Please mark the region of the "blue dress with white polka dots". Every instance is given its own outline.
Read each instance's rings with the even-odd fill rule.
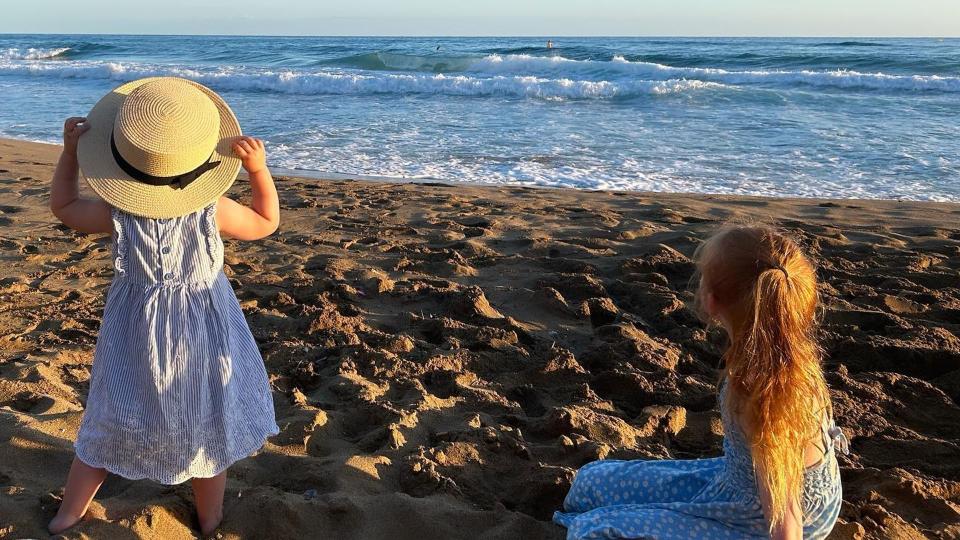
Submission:
[[[761,507],[749,446],[743,433],[733,421],[723,405],[726,393],[724,384],[720,389],[721,414],[726,436],[723,443],[724,456],[712,459],[631,461],[603,460],[590,463],[580,469],[564,502],[564,510],[554,514],[554,521],[568,529],[567,540],[595,538],[623,538],[660,540],[768,538],[768,526]],[[825,423],[823,433],[826,452],[822,461],[806,470],[801,504],[804,514],[804,539],[823,539],[830,533],[838,517],[842,496],[836,449],[847,452],[847,440],[831,420]]]

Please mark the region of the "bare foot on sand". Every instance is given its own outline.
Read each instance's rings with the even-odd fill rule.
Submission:
[[[212,515],[206,515],[199,518],[201,531],[204,538],[212,537],[222,521],[223,515],[222,511]]]
[[[50,522],[47,527],[49,532],[53,535],[58,534],[76,525],[82,518],[82,516],[75,516],[65,513],[58,512],[58,513]]]

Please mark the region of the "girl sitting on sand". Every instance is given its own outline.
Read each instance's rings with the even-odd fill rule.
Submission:
[[[205,86],[170,77],[138,80],[118,87],[98,102],[87,118],[68,118],[64,131],[64,146],[51,187],[51,210],[65,225],[84,233],[113,233],[114,280],[110,286],[94,357],[88,397],[61,506],[47,528],[56,534],[79,522],[109,471],[130,479],[149,479],[171,485],[191,479],[201,531],[210,534],[221,521],[227,467],[261,448],[266,438],[278,432],[270,389],[262,359],[224,272],[221,233],[243,240],[262,239],[277,230],[280,206],[261,140],[242,136],[236,118],[223,100]],[[234,181],[241,165],[247,170],[252,189],[252,208],[245,207],[222,195]],[[78,197],[78,167],[102,200],[89,200]]]
[[[734,227],[723,230],[699,248],[696,259],[700,277],[697,302],[704,317],[723,326],[731,343],[725,354],[719,400],[725,435],[722,458],[668,461],[598,461],[584,466],[578,473],[564,503],[564,511],[555,513],[554,521],[568,528],[568,538],[645,538],[649,539],[728,538],[822,539],[832,530],[840,509],[842,491],[834,447],[846,452],[846,440],[833,421],[829,394],[820,365],[820,355],[814,339],[817,298],[817,282],[813,265],[793,241],[765,227]]]

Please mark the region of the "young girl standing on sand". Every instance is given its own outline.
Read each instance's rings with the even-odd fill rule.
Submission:
[[[555,521],[568,528],[568,539],[593,538],[647,538],[651,539],[726,538],[822,539],[833,529],[841,505],[841,485],[834,447],[846,452],[846,439],[832,421],[832,409],[814,337],[818,289],[813,265],[792,240],[764,227],[734,227],[721,231],[700,248],[696,257],[701,282],[696,296],[702,313],[723,326],[731,343],[725,354],[719,401],[725,436],[723,458],[680,461],[597,461],[581,468]]]
[[[220,233],[244,240],[262,239],[276,230],[279,220],[278,198],[260,140],[242,136],[236,118],[221,97],[203,86],[183,79],[165,77],[139,80],[122,85],[100,100],[86,118],[70,118],[64,126],[64,147],[51,187],[51,210],[67,226],[84,233],[113,233],[114,275],[108,294],[91,374],[90,389],[61,506],[48,528],[55,534],[80,521],[108,472],[175,485],[191,478],[201,531],[210,534],[221,520],[227,466],[259,449],[268,436],[278,433],[271,394],[262,359],[223,270],[223,246]],[[248,171],[253,195],[250,209],[222,195],[234,181],[241,165]],[[78,167],[102,200],[81,199],[78,193]]]

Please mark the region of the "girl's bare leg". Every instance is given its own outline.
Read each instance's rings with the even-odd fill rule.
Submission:
[[[205,535],[211,534],[219,525],[223,516],[223,503],[226,480],[226,470],[213,478],[195,478],[191,480],[201,532]]]
[[[84,463],[79,459],[75,457],[71,466],[64,492],[64,497],[57,514],[48,525],[48,529],[51,534],[57,534],[75,525],[85,514],[92,500],[105,479],[107,473],[106,469],[92,467]]]

